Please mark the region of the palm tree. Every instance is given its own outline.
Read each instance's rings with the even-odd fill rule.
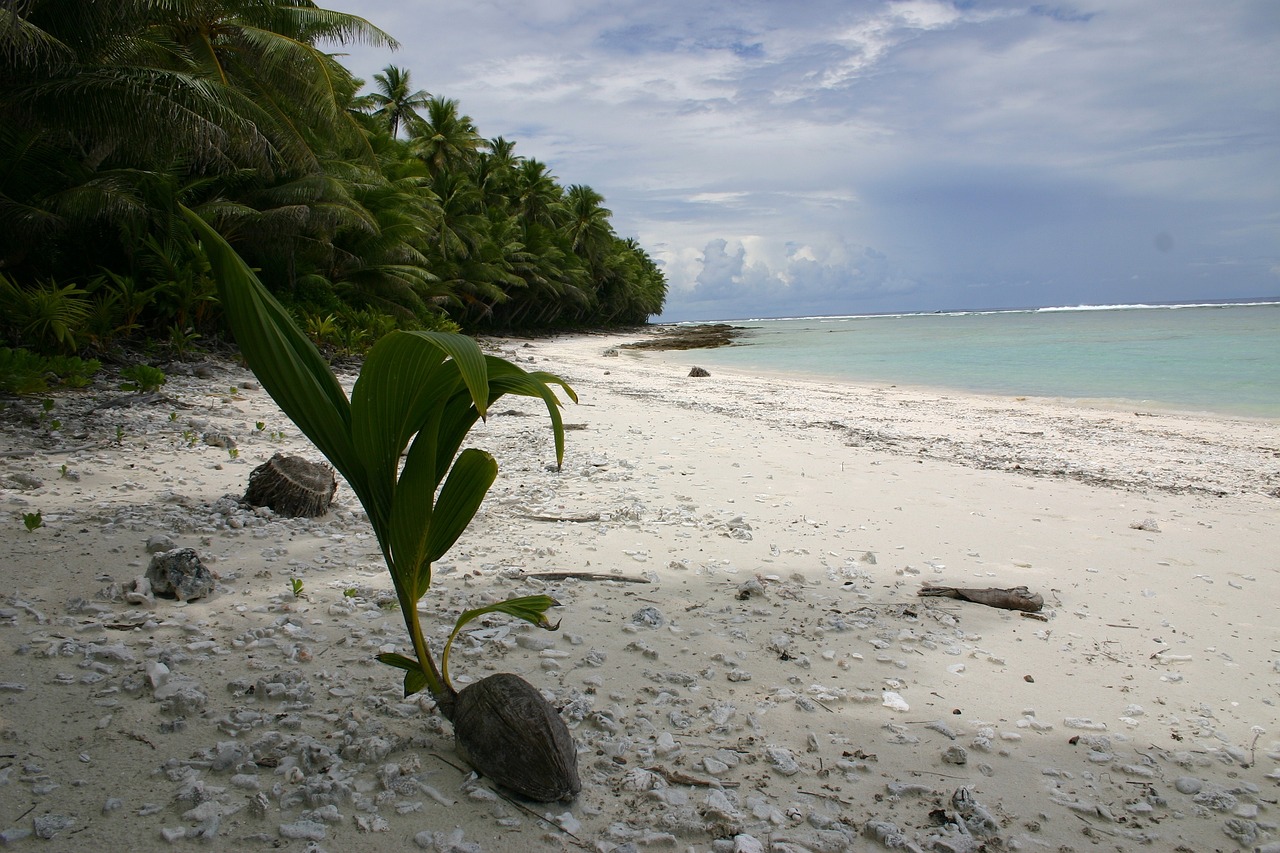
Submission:
[[[416,110],[424,107],[431,101],[431,94],[423,90],[411,91],[410,71],[389,64],[383,71],[374,75],[377,89],[364,97],[366,103],[377,108],[371,110],[371,114],[383,122],[392,137],[398,136],[399,130],[415,121],[422,121]]]
[[[609,222],[611,211],[603,207],[604,197],[587,185],[571,185],[566,192],[565,201],[568,217],[565,229],[571,241],[573,251],[593,265],[598,265],[603,259],[604,254],[613,236],[613,229]]]
[[[471,166],[477,155],[487,144],[477,131],[470,117],[459,113],[457,100],[434,97],[427,102],[427,118],[411,125],[411,145],[415,153],[427,166],[433,176],[450,170],[464,171]]]
[[[278,175],[319,171],[318,149],[363,141],[358,123],[345,111],[356,86],[350,74],[316,46],[321,41],[361,41],[394,46],[393,39],[361,18],[317,8],[310,0],[207,0],[181,3],[150,0],[28,0],[0,7],[0,160],[9,168],[0,172],[0,266],[34,262],[47,272],[59,255],[32,243],[33,238],[68,245],[70,230],[96,229],[99,239],[74,253],[91,269],[108,259],[93,256],[110,242],[122,214],[137,222],[137,205],[128,202],[147,194],[129,184],[159,171],[176,170],[181,178],[219,176],[243,187],[248,172],[260,185]],[[176,210],[173,199],[147,202]],[[33,169],[41,174],[38,184],[27,179]]]

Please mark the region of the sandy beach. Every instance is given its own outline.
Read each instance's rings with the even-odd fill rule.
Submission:
[[[475,523],[442,562],[420,609],[429,638],[442,643],[459,611],[510,596],[546,591],[560,602],[556,634],[494,616],[468,629],[450,665],[458,683],[504,670],[525,676],[559,706],[576,740],[584,791],[572,803],[536,804],[511,798],[465,770],[447,725],[424,696],[402,697],[398,672],[373,661],[380,651],[408,651],[402,618],[361,508],[341,482],[333,509],[320,519],[283,519],[239,504],[251,470],[279,451],[321,459],[243,369],[221,361],[171,368],[160,397],[139,402],[103,376],[89,390],[57,394],[48,413],[38,399],[8,400],[0,414],[0,847],[39,850],[214,850],[661,851],[1280,851],[1280,423],[878,386],[835,385],[721,371],[691,379],[698,352],[643,354],[621,348],[639,334],[490,342],[496,353],[567,378],[581,399],[565,408],[567,455],[559,471],[541,403],[503,398],[468,442],[495,454],[502,471]],[[185,603],[130,593],[155,551],[192,547],[218,578],[212,595]],[[1025,586],[1045,601],[1035,616],[917,592],[925,584],[976,588]],[[39,511],[45,526],[28,531],[22,516]]]

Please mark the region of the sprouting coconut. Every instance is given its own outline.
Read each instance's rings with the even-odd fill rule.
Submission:
[[[427,644],[417,613],[417,601],[429,590],[433,563],[443,556],[467,527],[497,475],[497,463],[489,453],[474,448],[460,449],[467,433],[493,402],[506,393],[542,398],[553,426],[557,463],[563,459],[564,429],[552,383],[576,401],[572,388],[556,376],[522,369],[504,359],[484,355],[473,340],[462,335],[397,331],[386,335],[370,349],[350,400],[318,351],[225,240],[196,214],[184,208],[184,216],[202,241],[217,283],[220,300],[243,356],[273,399],[344,477],[366,511],[390,572],[414,654],[383,653],[377,659],[404,671],[405,696],[426,689],[454,727],[458,751],[472,766],[498,784],[537,801],[572,798],[580,789],[574,744],[563,720],[537,689],[516,675],[496,674],[456,692],[448,678],[448,652],[461,627],[483,613],[502,612],[554,631],[544,613],[557,603],[545,594],[514,599],[461,613],[437,663]]]

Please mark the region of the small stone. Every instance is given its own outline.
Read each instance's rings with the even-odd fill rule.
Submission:
[[[152,554],[167,552],[176,548],[177,544],[171,536],[163,533],[158,533],[151,536],[147,539],[145,547],[147,553]]]
[[[694,366],[689,372],[688,376],[694,378],[702,378],[709,377],[710,373],[702,367]]]
[[[326,827],[321,823],[311,820],[303,819],[292,823],[279,825],[279,833],[283,838],[319,841],[326,837]]]
[[[1203,782],[1197,778],[1184,776],[1175,780],[1174,785],[1175,789],[1183,794],[1192,795],[1201,791],[1203,787]]]
[[[772,747],[765,750],[770,763],[777,772],[785,776],[792,776],[800,772],[800,767],[788,749],[777,747]]]
[[[728,772],[730,768],[727,764],[715,758],[708,756],[703,759],[703,767],[706,772],[713,776],[719,776]]]
[[[899,693],[891,691],[884,691],[882,694],[882,705],[896,711],[904,712],[909,710],[909,705]]]
[[[951,746],[942,753],[942,762],[958,766],[967,764],[967,752],[963,747],[957,746]]]

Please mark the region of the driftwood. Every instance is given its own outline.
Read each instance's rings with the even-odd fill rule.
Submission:
[[[523,516],[529,520],[547,522],[589,523],[600,521],[601,517],[599,513],[592,513],[583,515],[573,516],[539,515],[527,514]]]
[[[939,596],[959,599],[998,608],[1030,612],[1039,612],[1043,606],[1043,599],[1040,594],[1032,592],[1025,586],[1004,589],[996,588],[975,589],[940,586],[926,584],[918,591],[917,596]]]
[[[521,578],[552,581],[573,579],[591,581],[616,581],[630,583],[651,583],[647,578],[639,577],[631,577],[606,573],[562,571],[553,571],[540,573],[524,574]]]

